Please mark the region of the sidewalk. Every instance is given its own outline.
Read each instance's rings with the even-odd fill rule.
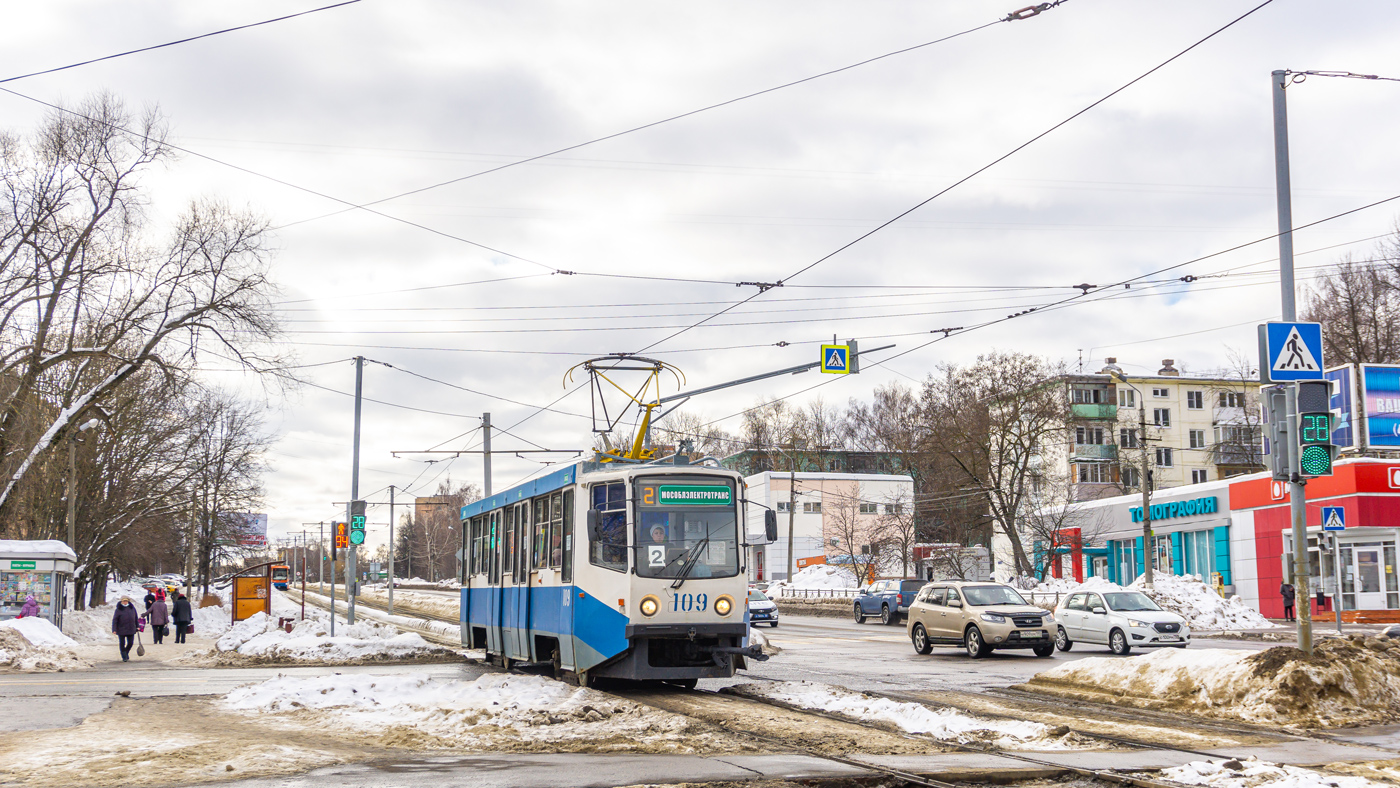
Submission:
[[[1296,643],[1296,622],[1282,619],[1269,619],[1272,623],[1277,624],[1279,628],[1265,629],[1261,628],[1241,630],[1192,630],[1193,639],[1201,638],[1216,639],[1232,639],[1287,643]],[[1382,624],[1360,624],[1342,623],[1341,636],[1357,635],[1378,636],[1390,625]],[[1321,620],[1313,619],[1313,634],[1315,638],[1339,636],[1335,619],[1330,618]]]

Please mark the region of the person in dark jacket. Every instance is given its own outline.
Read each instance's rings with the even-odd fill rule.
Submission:
[[[158,598],[152,606],[148,613],[148,622],[151,626],[152,644],[161,644],[165,633],[164,631],[169,621],[168,610],[164,599]]]
[[[129,661],[129,655],[134,643],[135,637],[138,630],[138,613],[128,596],[123,596],[117,604],[112,623],[112,631],[119,637],[119,645],[122,661]]]
[[[156,599],[155,593],[149,589],[147,594],[144,598],[145,611],[148,613]]]
[[[179,594],[174,603],[172,617],[174,623],[176,627],[176,643],[186,643],[185,637],[192,620],[192,610],[189,602],[184,594]]]
[[[1285,581],[1280,588],[1280,593],[1283,601],[1284,609],[1284,618],[1288,621],[1296,621],[1295,606],[1295,589],[1293,585]]]

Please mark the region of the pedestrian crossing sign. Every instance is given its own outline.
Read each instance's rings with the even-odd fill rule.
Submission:
[[[849,345],[826,344],[821,346],[821,369],[822,373],[839,374],[849,374],[850,370],[849,359]]]
[[[1324,379],[1321,328],[1321,323],[1278,322],[1260,325],[1261,380],[1265,382],[1275,382]]]
[[[1322,507],[1322,526],[1324,531],[1338,531],[1345,530],[1345,511],[1343,507]]]

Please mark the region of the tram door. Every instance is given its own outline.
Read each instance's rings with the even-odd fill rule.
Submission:
[[[488,513],[486,519],[487,553],[486,557],[489,588],[487,622],[487,650],[497,653],[504,653],[501,625],[502,596],[501,581],[501,534],[500,511]]]
[[[516,553],[513,558],[514,567],[513,584],[509,590],[511,598],[509,625],[514,635],[510,652],[513,659],[530,660],[529,645],[530,609],[529,605],[530,593],[529,502],[512,507],[512,523],[515,534]]]

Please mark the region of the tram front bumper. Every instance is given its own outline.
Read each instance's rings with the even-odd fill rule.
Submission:
[[[592,675],[638,680],[672,680],[696,678],[731,678],[746,658],[765,659],[757,647],[742,647],[741,643],[747,634],[747,624],[738,622],[717,624],[635,624],[626,626],[625,633],[631,644],[629,649],[616,660],[591,671]]]

